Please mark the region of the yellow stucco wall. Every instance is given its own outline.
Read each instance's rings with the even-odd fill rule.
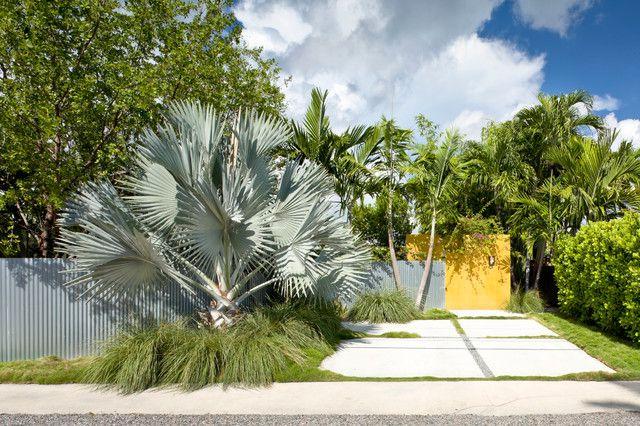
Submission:
[[[510,297],[510,240],[508,235],[495,235],[490,238],[490,242],[479,247],[465,243],[465,250],[461,252],[452,252],[446,253],[440,239],[436,239],[434,251],[434,260],[446,258],[445,296],[447,309],[504,309]],[[423,260],[428,249],[429,235],[425,234],[412,234],[406,236],[408,260]],[[489,256],[493,256],[496,262],[493,266],[489,266]]]

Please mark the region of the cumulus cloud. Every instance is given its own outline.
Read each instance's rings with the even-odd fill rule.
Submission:
[[[515,7],[516,14],[527,24],[536,29],[545,29],[556,32],[561,35],[565,36],[571,24],[577,20],[592,4],[592,0],[517,0]]]
[[[298,118],[304,113],[312,86],[317,86],[330,91],[328,109],[335,129],[343,129],[350,124],[375,122],[383,115],[395,117],[401,125],[412,126],[416,113],[424,113],[443,127],[457,125],[471,137],[478,137],[482,127],[487,121],[508,119],[519,108],[533,103],[543,81],[544,56],[532,56],[503,40],[481,38],[476,34],[502,0],[452,0],[448,2],[327,0],[322,1],[284,0],[277,2],[243,0],[235,5],[236,14],[245,27],[246,42],[252,46],[265,46],[265,54],[277,59],[285,74],[293,77],[283,89],[286,97],[289,115]]]
[[[633,146],[637,148],[640,147],[640,119],[628,119],[618,120],[615,114],[613,112],[606,115],[604,119],[606,125],[610,128],[615,128],[619,132],[616,141],[618,145],[623,140],[627,140],[632,142]]]
[[[593,101],[593,109],[596,111],[614,111],[618,109],[619,105],[619,101],[615,98],[608,94],[607,95],[601,96],[595,95]]]

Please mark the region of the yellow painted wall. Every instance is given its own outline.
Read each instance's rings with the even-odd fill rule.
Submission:
[[[446,258],[445,296],[447,309],[504,309],[510,298],[510,240],[508,235],[495,235],[490,237],[492,242],[479,247],[466,243],[464,252],[445,252],[441,239],[437,239],[434,248],[434,260]],[[406,236],[408,260],[421,260],[425,259],[429,241],[429,234],[412,234]],[[495,261],[494,267],[489,265],[489,255],[494,255]]]

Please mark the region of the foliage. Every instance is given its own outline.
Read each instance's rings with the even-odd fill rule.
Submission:
[[[599,360],[616,371],[614,375],[606,375],[599,377],[585,377],[587,380],[597,378],[624,380],[640,380],[640,348],[627,341],[609,335],[593,327],[570,318],[551,313],[543,313],[534,315],[542,324],[585,351],[589,355]]]
[[[513,312],[524,313],[539,313],[544,311],[544,303],[537,291],[533,290],[524,291],[520,289],[518,289],[511,294],[509,302],[506,307],[506,310]]]
[[[640,213],[628,213],[622,218],[605,222],[595,222],[583,227],[573,237],[569,236],[560,239],[556,246],[555,275],[559,291],[558,297],[561,311],[582,321],[594,323],[606,331],[625,336],[636,343],[640,343],[640,260],[638,256],[640,252]]]
[[[86,357],[67,360],[54,356],[48,356],[34,360],[27,360],[4,362],[0,362],[0,383],[22,383],[45,384],[53,384],[76,383],[81,382],[84,370],[91,359]]]
[[[401,291],[394,290],[392,291],[386,291],[366,292],[359,295],[349,312],[347,318],[352,321],[376,323],[383,323],[387,322],[396,323],[405,323],[412,320],[420,319],[420,313],[414,306],[411,300]]]
[[[423,305],[426,285],[430,274],[433,253],[436,236],[436,227],[439,217],[446,216],[456,216],[455,201],[463,180],[466,166],[461,160],[460,151],[463,147],[463,135],[454,129],[446,130],[442,141],[430,141],[426,144],[415,146],[416,156],[404,169],[412,175],[407,185],[416,200],[416,210],[423,229],[429,229],[430,236],[424,271],[421,278],[415,302],[416,307],[420,309]]]
[[[501,227],[495,217],[484,218],[480,216],[475,216],[471,217],[459,217],[452,230],[447,231],[447,236],[445,240],[445,247],[448,253],[474,252],[477,253],[488,253],[495,243],[494,236],[503,232]]]
[[[355,126],[348,128],[341,134],[337,134],[332,131],[329,118],[326,112],[326,99],[329,92],[314,88],[311,93],[311,100],[302,123],[291,122],[292,134],[289,140],[289,150],[299,159],[306,159],[320,165],[334,178],[336,191],[340,198],[342,211],[349,211],[355,203],[375,186],[375,177],[370,169],[380,162],[380,150],[382,139],[380,127]]]
[[[147,130],[138,151],[138,170],[122,180],[126,196],[121,196],[109,182],[87,185],[70,203],[64,215],[62,251],[78,260],[73,269],[83,274],[69,284],[93,283],[87,292],[93,296],[135,294],[146,288],[161,290],[164,282],[172,280],[191,292],[203,291],[212,299],[214,325],[231,322],[230,316],[239,311],[241,302],[267,286],[273,286],[286,296],[316,295],[331,298],[351,295],[366,278],[369,257],[367,247],[355,240],[348,225],[341,221],[330,201],[333,190],[331,181],[321,167],[307,162],[288,161],[280,174],[276,173],[270,153],[288,139],[287,129],[282,123],[255,113],[244,114],[237,119],[227,138],[223,120],[210,108],[197,103],[176,103],[170,106],[164,124],[155,131]]]
[[[134,140],[145,127],[156,125],[165,104],[175,100],[198,99],[221,111],[255,108],[263,112],[278,113],[283,109],[283,96],[276,84],[279,71],[274,61],[262,59],[259,49],[248,49],[242,40],[242,28],[232,14],[232,0],[158,0],[151,2],[108,0],[60,1],[5,0],[0,9],[0,129],[0,248],[2,256],[52,256],[54,252],[55,220],[67,197],[87,181],[116,175],[128,162]]]
[[[385,191],[377,197],[372,205],[357,205],[353,208],[351,220],[354,232],[357,232],[367,242],[372,246],[372,253],[375,260],[390,262],[390,258],[387,237],[387,212],[388,196]],[[393,222],[393,239],[398,257],[402,259],[406,259],[405,250],[405,241],[406,235],[412,232],[413,227],[410,221],[410,207],[406,197],[403,197],[399,192],[394,193],[392,210]]]
[[[337,341],[340,324],[339,310],[336,305],[324,303],[287,302],[262,308],[244,316],[234,327],[218,329],[194,329],[183,323],[164,324],[154,328],[133,330],[121,333],[105,345],[101,355],[90,363],[85,374],[85,380],[90,383],[112,386],[124,393],[131,393],[158,386],[177,385],[184,389],[192,390],[216,383],[257,386],[271,383],[277,375],[282,374],[291,364],[300,365],[306,361],[306,351],[318,351],[325,354]]]

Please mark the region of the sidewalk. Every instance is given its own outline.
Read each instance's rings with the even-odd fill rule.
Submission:
[[[489,415],[568,414],[603,412],[640,411],[640,382],[466,381],[453,382],[334,382],[312,383],[278,383],[267,389],[245,389],[212,387],[189,393],[161,390],[125,396],[112,392],[97,391],[84,385],[0,385],[0,413],[51,414],[92,413],[189,414],[349,414],[356,415],[379,414],[472,414]]]

